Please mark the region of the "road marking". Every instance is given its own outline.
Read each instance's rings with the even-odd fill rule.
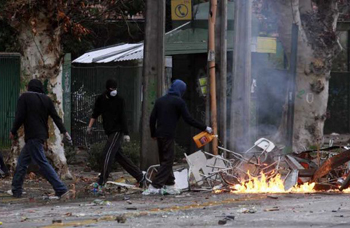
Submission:
[[[197,204],[193,204],[182,206],[175,206],[160,208],[153,208],[148,210],[137,212],[133,212],[120,214],[113,216],[104,216],[100,218],[83,220],[57,224],[53,224],[46,226],[41,227],[44,228],[57,228],[64,227],[77,226],[88,225],[97,223],[101,221],[116,221],[116,217],[121,216],[125,216],[126,218],[135,217],[145,216],[151,214],[155,214],[161,212],[171,212],[187,210],[197,209],[205,207],[217,206],[222,205],[231,204],[236,202],[249,201],[265,199],[267,198],[267,195],[259,195],[245,198],[233,199],[235,198],[230,198],[220,201],[211,201]]]

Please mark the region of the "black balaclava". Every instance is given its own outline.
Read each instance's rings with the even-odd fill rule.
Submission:
[[[117,84],[116,80],[112,79],[108,79],[106,82],[106,93],[109,98],[113,98],[114,97],[110,95],[111,90],[109,89],[111,88],[115,89],[117,88]]]
[[[117,84],[116,80],[112,79],[108,79],[106,82],[106,88],[109,92],[110,88],[112,88],[116,89],[117,88]]]
[[[44,93],[44,90],[43,85],[41,81],[37,79],[32,79],[28,84],[28,91],[40,93]]]

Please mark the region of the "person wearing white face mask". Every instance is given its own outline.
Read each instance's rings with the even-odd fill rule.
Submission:
[[[110,90],[110,95],[111,97],[115,97],[117,94],[117,90],[116,89],[111,91]]]
[[[103,120],[103,127],[108,138],[103,151],[103,161],[104,161],[98,183],[100,185],[104,185],[107,181],[112,165],[115,159],[130,175],[132,175],[141,186],[145,180],[145,173],[140,170],[133,162],[124,155],[121,147],[123,142],[130,142],[130,137],[128,132],[126,115],[125,112],[125,100],[118,94],[117,87],[117,82],[113,79],[106,80],[106,91],[100,95],[96,100],[91,119],[87,128],[87,133],[92,134],[92,127],[96,119],[101,115]]]

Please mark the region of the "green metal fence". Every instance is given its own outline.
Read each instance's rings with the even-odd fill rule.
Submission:
[[[71,54],[66,54],[64,58],[63,68],[62,79],[63,99],[63,106],[64,116],[63,118],[65,127],[68,132],[71,132]]]
[[[16,53],[2,53],[0,56],[0,148],[6,148],[11,146],[11,142],[9,139],[9,133],[14,119],[17,101],[19,96],[20,88],[20,55]]]
[[[325,134],[337,133],[342,134],[350,134],[350,72],[331,72],[331,78],[329,82],[329,94],[327,110],[327,118],[325,122],[324,131]]]
[[[85,133],[88,122],[91,116],[95,100],[98,95],[105,91],[105,81],[111,78],[117,79],[118,87],[118,93],[125,99],[126,105],[126,112],[129,130],[131,132],[138,132],[140,122],[141,108],[141,79],[142,67],[138,66],[95,66],[89,65],[87,66],[72,66],[72,86],[71,91],[72,113],[71,111],[72,119],[72,136],[74,143],[78,146],[82,146],[86,145],[87,138]],[[90,138],[90,143],[98,142],[105,138],[104,132],[102,126],[102,119],[98,119],[93,134]]]

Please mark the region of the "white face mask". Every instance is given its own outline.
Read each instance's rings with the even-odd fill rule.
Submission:
[[[110,92],[110,96],[114,97],[115,96],[117,95],[117,90],[114,90]]]

